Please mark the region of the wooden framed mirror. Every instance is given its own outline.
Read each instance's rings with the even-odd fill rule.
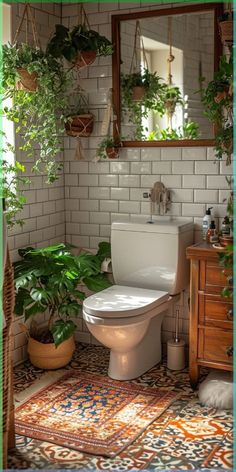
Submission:
[[[172,6],[167,8],[162,5],[158,9],[134,12],[117,15],[112,15],[112,41],[114,45],[114,51],[112,63],[113,98],[115,120],[114,125],[114,136],[119,135],[124,147],[197,146],[214,146],[214,131],[210,122],[204,115],[204,111],[201,99],[201,89],[212,79],[222,53],[222,47],[218,30],[218,19],[223,13],[223,3],[208,3],[182,6]],[[157,92],[158,97],[153,106],[153,94],[142,99],[133,100],[130,89],[135,78],[139,74],[143,83],[145,74],[152,79],[150,90],[154,90],[157,85],[157,77],[161,86],[161,93]],[[174,88],[178,96],[173,109],[173,98],[170,112],[168,111],[166,98]]]

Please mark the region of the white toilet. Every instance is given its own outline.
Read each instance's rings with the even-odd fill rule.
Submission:
[[[162,219],[153,223],[119,222],[112,223],[111,238],[112,264],[114,280],[116,284],[85,299],[83,305],[83,317],[89,330],[96,339],[111,349],[108,374],[112,379],[127,380],[135,378],[147,371],[161,360],[161,325],[165,312],[175,296],[185,289],[189,282],[189,264],[185,255],[186,247],[193,243],[193,223],[182,220],[166,220]]]

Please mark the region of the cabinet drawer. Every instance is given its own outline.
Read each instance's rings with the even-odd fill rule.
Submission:
[[[227,278],[230,274],[230,271],[226,271],[228,272],[223,274],[223,268],[218,266],[220,265],[210,261],[206,261],[205,266],[205,290],[210,293],[214,292],[221,293],[223,287],[228,286],[229,284]]]
[[[211,327],[199,328],[198,356],[198,357],[207,361],[217,362],[221,362],[225,364],[232,364],[233,362],[232,348],[233,344],[233,332],[221,329],[216,329]]]
[[[212,295],[202,293],[204,294],[199,294],[199,320],[200,324],[210,325],[221,328],[229,329],[229,330],[233,329],[233,304],[217,295]]]

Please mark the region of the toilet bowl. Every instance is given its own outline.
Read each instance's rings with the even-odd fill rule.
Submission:
[[[168,307],[169,297],[167,292],[136,288],[131,287],[115,285],[89,297],[84,301],[83,310],[83,317],[89,330],[94,337],[104,345],[111,349],[108,375],[112,378],[119,380],[126,380],[136,378],[161,360],[161,350],[160,329],[164,314]]]
[[[119,380],[129,380],[138,377],[161,361],[161,327],[163,318],[170,304],[187,284],[188,278],[188,262],[185,257],[185,248],[193,242],[193,223],[179,220],[165,220],[152,225],[136,223],[113,223],[111,233],[112,262],[114,279],[116,284],[85,299],[83,303],[83,317],[90,332],[97,340],[110,349],[110,358],[108,374],[111,378]]]

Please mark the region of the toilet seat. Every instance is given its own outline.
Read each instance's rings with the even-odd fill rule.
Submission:
[[[85,299],[83,303],[83,310],[85,314],[101,318],[129,318],[141,315],[159,306],[169,299],[169,295],[168,292],[132,287],[114,285]]]

